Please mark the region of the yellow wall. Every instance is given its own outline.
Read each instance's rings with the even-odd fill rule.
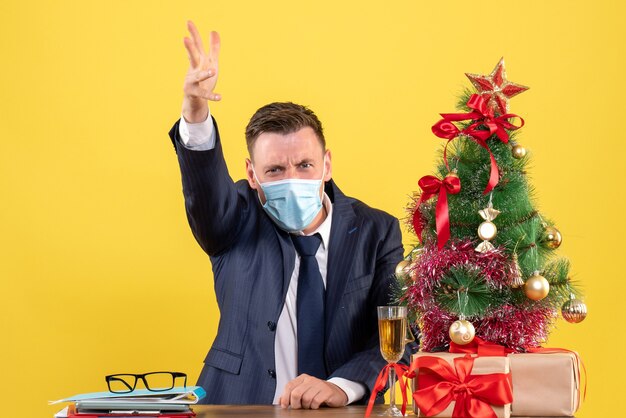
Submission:
[[[193,239],[186,222],[177,163],[166,133],[180,113],[182,80],[188,64],[182,41],[186,19],[194,19],[205,35],[213,28],[222,34],[221,78],[218,85],[224,99],[212,109],[219,121],[232,177],[242,178],[245,155],[243,129],[253,110],[270,101],[291,100],[311,106],[323,120],[334,157],[334,177],[343,190],[399,217],[420,176],[431,173],[441,141],[429,132],[439,113],[452,111],[458,91],[469,84],[463,72],[488,73],[504,55],[510,80],[531,86],[531,90],[512,100],[512,110],[527,119],[520,141],[533,153],[532,179],[541,211],[557,222],[565,238],[560,252],[571,259],[575,276],[586,289],[590,317],[578,326],[560,321],[549,345],[576,349],[583,355],[590,375],[588,399],[578,417],[608,416],[615,408],[615,396],[626,369],[617,359],[618,345],[626,343],[622,327],[626,290],[622,270],[624,199],[621,187],[624,163],[624,6],[618,1],[535,0],[522,2],[488,1],[295,2],[291,1],[4,1],[0,7],[0,120],[3,134],[0,152],[0,391],[4,416],[49,416],[58,410],[45,402],[76,393],[104,389],[104,374],[169,369],[187,371],[194,383],[218,323],[209,262]],[[414,239],[405,233],[406,245]]]

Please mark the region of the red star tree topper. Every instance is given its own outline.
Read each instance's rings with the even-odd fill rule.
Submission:
[[[488,102],[488,106],[495,112],[501,114],[507,114],[509,110],[509,99],[529,89],[529,87],[514,83],[507,80],[504,59],[502,57],[490,75],[482,75],[466,73],[466,75],[475,87],[480,95],[484,97]]]

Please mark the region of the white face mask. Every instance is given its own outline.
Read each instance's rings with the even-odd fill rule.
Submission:
[[[256,180],[265,194],[266,202],[261,206],[280,228],[288,232],[296,232],[301,231],[313,221],[322,208],[322,203],[320,193],[320,188],[325,176],[325,156],[324,159],[324,169],[321,180],[287,179],[263,183],[260,182],[253,167],[253,172]]]

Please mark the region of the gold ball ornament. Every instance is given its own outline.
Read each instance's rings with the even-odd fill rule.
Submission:
[[[563,317],[567,322],[572,323],[580,323],[586,318],[587,314],[587,307],[585,303],[578,299],[574,298],[569,300],[562,306],[561,311]]]
[[[525,157],[526,155],[526,149],[522,146],[518,144],[515,144],[512,148],[511,152],[513,157],[517,159],[521,159]]]
[[[450,325],[449,332],[450,340],[459,345],[465,345],[469,343],[474,340],[475,334],[475,329],[472,323],[466,320],[457,320]]]
[[[528,298],[535,301],[539,301],[543,299],[548,295],[550,287],[549,282],[542,276],[536,271],[525,283],[524,288],[525,293]]]
[[[558,229],[552,226],[547,226],[544,230],[542,240],[548,248],[555,249],[561,245],[562,241],[562,236]]]
[[[494,239],[497,234],[497,228],[494,223],[489,221],[485,221],[479,225],[478,230],[478,235],[482,240],[486,240],[488,241]]]
[[[409,260],[401,260],[397,265],[395,269],[395,275],[399,277],[408,276],[410,275],[410,271],[411,263]]]

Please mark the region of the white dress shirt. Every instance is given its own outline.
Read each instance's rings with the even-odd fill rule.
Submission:
[[[294,269],[292,273],[286,299],[277,324],[275,342],[275,357],[276,389],[273,403],[277,404],[286,384],[297,377],[297,319],[296,300],[300,261],[300,257],[296,251]],[[204,122],[196,123],[187,123],[182,115],[179,126],[179,134],[185,147],[192,150],[209,150],[215,148],[216,136],[210,113]],[[322,238],[322,242],[315,256],[319,266],[324,285],[326,288],[328,249],[332,219],[332,204],[328,196],[324,194],[323,204],[328,216],[319,227],[309,235],[319,233]],[[346,393],[349,404],[362,398],[366,391],[365,386],[360,383],[337,377],[327,380],[339,387]]]

